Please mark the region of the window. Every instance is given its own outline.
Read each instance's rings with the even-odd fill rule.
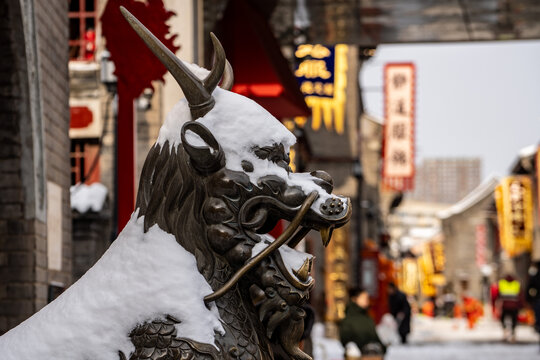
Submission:
[[[70,158],[71,168],[71,185],[74,185],[83,181],[84,180],[86,184],[91,184],[100,180],[99,161],[96,157],[98,156],[99,148],[98,139],[71,139],[71,146]],[[94,160],[97,163],[94,165]]]
[[[97,17],[96,4],[97,0],[69,0],[69,26],[70,30],[69,45],[69,52],[70,60],[94,60],[96,41],[96,21]]]

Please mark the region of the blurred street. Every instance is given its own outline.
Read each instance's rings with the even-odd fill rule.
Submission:
[[[412,359],[419,360],[427,359],[450,360],[470,360],[521,359],[525,360],[536,359],[540,356],[540,346],[538,342],[538,336],[530,326],[518,326],[516,330],[516,343],[511,344],[502,342],[503,334],[500,324],[496,321],[488,317],[481,319],[473,330],[468,330],[464,319],[432,318],[418,315],[413,317],[412,332],[409,339],[410,343],[406,345],[395,345],[391,346],[385,359],[390,360]]]
[[[284,359],[359,360],[455,360],[540,359],[540,80],[540,0],[8,0],[0,2],[0,271],[0,360],[55,360],[168,358],[262,360]]]

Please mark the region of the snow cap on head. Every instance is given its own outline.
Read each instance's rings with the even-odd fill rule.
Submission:
[[[295,136],[273,116],[254,101],[241,95],[224,90],[217,87],[212,94],[215,101],[215,107],[204,116],[196,120],[208,128],[223,149],[226,160],[226,167],[232,170],[242,171],[241,161],[245,160],[250,161],[254,166],[254,171],[248,174],[254,183],[259,177],[270,174],[286,176],[286,170],[268,161],[259,158],[253,153],[253,148],[282,144],[287,153],[296,140]],[[173,108],[166,117],[165,121],[159,133],[157,143],[162,147],[167,140],[172,148],[176,148],[181,142],[181,129],[185,122],[192,121],[187,101],[183,98]],[[189,70],[201,78],[207,77],[208,70],[201,68],[196,65],[185,63]],[[187,132],[186,139],[192,145],[203,145],[202,140],[195,133]]]

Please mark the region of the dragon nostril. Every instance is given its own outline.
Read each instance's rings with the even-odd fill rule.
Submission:
[[[322,205],[321,203],[320,209],[321,213],[325,215],[337,215],[343,212],[344,210],[343,202],[338,198],[328,198]]]

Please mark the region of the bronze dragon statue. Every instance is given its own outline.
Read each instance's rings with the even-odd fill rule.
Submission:
[[[157,142],[148,154],[141,174],[134,218],[96,266],[54,302],[0,339],[0,353],[8,359],[40,358],[47,359],[74,359],[75,355],[65,355],[86,340],[93,342],[81,359],[111,358],[91,353],[101,345],[123,360],[237,359],[242,360],[269,360],[277,358],[310,359],[298,346],[303,330],[305,312],[302,308],[314,284],[311,276],[312,256],[293,249],[309,230],[319,230],[325,246],[330,240],[332,230],[345,224],[351,216],[350,199],[332,195],[333,180],[326,172],[292,173],[288,150],[295,140],[293,135],[278,121],[253,101],[228,91],[233,84],[233,75],[220,42],[211,34],[215,52],[213,68],[202,75],[192,65],[183,63],[123,7],[122,12],[130,24],[178,82],[186,98],[164,124]],[[130,232],[135,223],[140,223],[145,237],[140,246],[151,240],[156,231],[174,238],[172,246],[181,246],[196,260],[193,271],[207,283],[209,293],[195,305],[216,312],[222,327],[221,331],[211,330],[213,342],[196,341],[189,333],[179,331],[185,318],[180,318],[169,311],[140,315],[131,322],[119,315],[115,321],[126,321],[126,334],[117,334],[103,323],[103,336],[96,335],[91,312],[107,311],[114,318],[123,294],[97,294],[95,288],[87,285],[93,281],[106,287],[107,277],[121,276],[115,273],[104,275],[100,269],[123,268],[121,262],[132,258],[123,253],[130,251]],[[39,347],[34,353],[22,346],[12,350],[27,337],[55,345]],[[283,218],[291,223],[276,240],[266,234]],[[171,291],[170,286],[142,295],[157,304]],[[160,279],[150,277],[151,268],[137,280],[141,290]],[[42,329],[55,323],[56,339],[48,340]],[[66,324],[72,329],[86,331],[81,337],[57,330]],[[179,122],[174,116],[181,110],[187,113],[187,120]],[[89,302],[91,310],[81,309],[78,302]],[[135,300],[139,292],[124,295]],[[95,301],[85,300],[89,296],[101,296]],[[132,267],[146,266],[149,260]],[[152,254],[140,254],[150,260]],[[129,300],[120,306],[130,307]],[[178,127],[169,126],[169,119]],[[113,285],[127,280],[120,278]],[[183,287],[181,281],[173,287]]]

